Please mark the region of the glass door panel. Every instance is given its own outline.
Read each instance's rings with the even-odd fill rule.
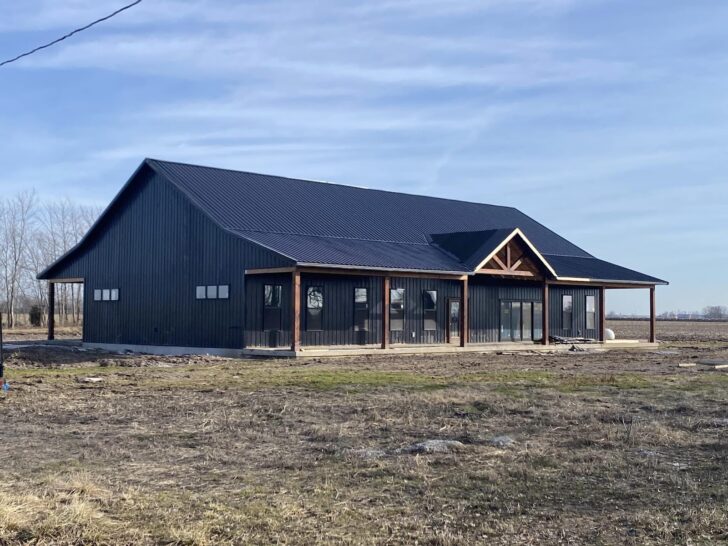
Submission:
[[[512,341],[511,326],[511,302],[503,301],[501,302],[500,323],[501,327],[500,334],[500,340],[505,342],[506,341]]]
[[[533,304],[530,302],[522,302],[522,330],[523,332],[522,339],[528,341],[532,339],[532,322]]]
[[[538,341],[543,340],[543,306],[541,302],[533,302],[533,340]]]
[[[512,341],[521,341],[521,302],[512,302],[511,313],[511,327]]]

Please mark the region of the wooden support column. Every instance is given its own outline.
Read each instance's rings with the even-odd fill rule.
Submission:
[[[53,342],[55,335],[55,283],[49,281],[48,288],[49,286],[48,299],[48,315],[47,319],[48,333],[48,340]]]
[[[542,338],[542,345],[549,345],[549,337],[550,333],[549,320],[549,307],[550,303],[549,292],[549,285],[547,280],[544,280],[543,286],[542,309],[542,327],[543,331]]]
[[[301,276],[300,271],[295,270],[292,274],[291,295],[292,320],[291,321],[292,328],[291,335],[291,351],[298,352],[301,348]]]
[[[468,319],[468,301],[469,291],[468,278],[467,276],[462,280],[461,291],[461,317],[460,324],[461,328],[460,337],[460,346],[465,347],[468,341],[468,334],[469,330]]]
[[[382,343],[381,345],[382,349],[388,349],[390,342],[390,298],[391,278],[387,276],[383,277],[382,291]]]
[[[605,299],[606,299],[605,295],[606,291],[605,287],[600,287],[599,298],[599,332],[598,339],[601,343],[605,341],[606,317]]]
[[[649,340],[652,344],[656,342],[656,287],[651,285],[650,290],[650,329]]]

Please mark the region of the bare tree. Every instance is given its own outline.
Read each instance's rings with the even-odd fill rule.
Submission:
[[[0,272],[2,276],[3,290],[6,303],[7,324],[10,328],[14,327],[17,300],[22,291],[22,277],[26,267],[28,255],[28,250],[34,218],[36,197],[34,191],[21,193],[3,203],[0,215]]]
[[[724,306],[719,306],[709,306],[704,309],[703,312],[704,317],[708,319],[724,319],[728,318],[728,307]]]

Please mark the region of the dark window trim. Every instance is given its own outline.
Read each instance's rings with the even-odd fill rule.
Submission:
[[[93,302],[104,303],[118,303],[120,300],[120,294],[121,292],[119,288],[94,288],[92,294],[92,298]],[[116,295],[116,298],[113,296]]]
[[[311,285],[306,287],[305,295],[306,301],[305,300],[306,318],[306,331],[315,332],[320,332],[324,331],[323,318],[324,320],[324,308],[325,302],[324,289],[322,285]],[[321,295],[321,307],[309,307],[309,292],[314,289],[318,289]],[[320,328],[312,328],[309,326],[310,318],[310,310],[318,310],[319,314]]]
[[[423,322],[423,331],[428,332],[436,332],[438,329],[437,312],[439,295],[437,290],[425,289],[422,294],[423,308],[422,316]],[[435,294],[435,298],[434,307],[429,309],[425,307],[425,302],[428,301],[426,294],[432,292]],[[428,320],[434,322],[434,328],[428,328],[427,325]],[[427,316],[429,312],[430,316]]]
[[[542,313],[536,313],[536,306],[540,305],[543,311],[543,301],[536,299],[513,299],[507,298],[505,299],[500,299],[498,307],[498,337],[499,341],[502,341],[502,324],[501,307],[503,303],[508,303],[512,305],[514,303],[519,303],[521,308],[520,317],[520,321],[521,341],[532,342],[530,341],[536,342],[542,340],[543,336],[543,332]],[[523,304],[531,304],[531,339],[523,339],[523,319],[524,315],[523,310]],[[541,338],[535,338],[535,333],[536,317],[539,316],[539,322],[541,322]]]
[[[588,294],[585,297],[585,329],[592,330],[597,328],[597,307],[596,296]],[[590,298],[593,300],[594,306],[594,310],[589,312],[589,307],[588,303]],[[589,316],[593,314],[593,325],[590,329],[589,324]]]
[[[264,283],[262,289],[263,289],[262,330],[265,332],[278,331],[282,331],[282,301],[283,289],[281,284]],[[268,305],[266,298],[266,288],[270,286],[273,290],[278,292],[277,296],[277,305]],[[271,316],[270,322],[275,324],[269,324],[269,321],[265,318]],[[266,327],[268,326],[277,326],[275,327]]]
[[[390,332],[402,332],[406,331],[406,289],[402,288],[390,288],[389,317]],[[392,318],[392,313],[394,309],[393,304],[394,306],[392,295],[393,292],[399,292],[402,291],[402,301],[400,310],[402,317],[401,316],[402,327],[398,329],[393,329],[394,322]]]
[[[230,299],[231,288],[229,284],[214,285],[200,284],[195,284],[195,300],[200,301],[224,301]],[[215,297],[208,297],[209,292],[207,290],[211,288],[215,288]],[[220,296],[220,288],[227,288],[227,295],[224,297]]]
[[[561,299],[561,324],[563,330],[574,330],[574,301],[573,294],[562,294]],[[566,324],[567,321],[565,320],[567,312],[565,308],[565,304],[566,298],[570,298],[571,304],[570,309],[568,312],[570,320],[568,326]]]
[[[353,327],[354,331],[369,331],[370,322],[369,313],[369,288],[362,286],[355,286],[353,290]],[[366,300],[363,304],[356,301],[357,291],[360,290],[364,290],[366,294]],[[364,327],[360,327],[360,323],[358,321],[358,313],[363,311],[366,313],[366,317],[363,322]]]

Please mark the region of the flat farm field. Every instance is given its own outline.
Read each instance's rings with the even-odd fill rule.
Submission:
[[[7,368],[11,389],[0,402],[3,427],[0,445],[0,544],[430,544],[712,544],[728,542],[728,371],[695,364],[702,359],[728,359],[727,325],[658,324],[658,337],[666,341],[659,351],[350,358],[307,361],[229,360],[205,357],[172,358],[109,354],[62,348],[25,347],[11,352]],[[612,326],[627,339],[630,322]]]

